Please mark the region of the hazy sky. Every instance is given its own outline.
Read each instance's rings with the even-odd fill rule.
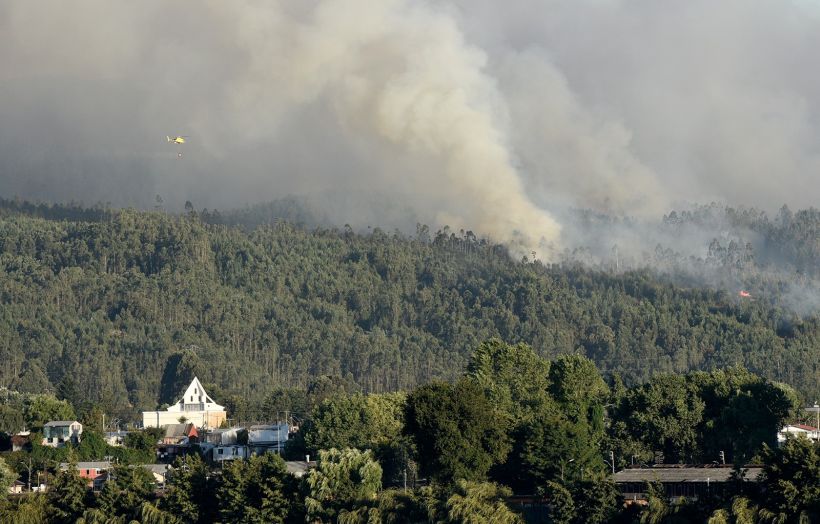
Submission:
[[[820,49],[820,11],[815,2],[779,0],[586,0],[544,1],[437,0],[236,0],[232,1],[0,0],[0,196],[149,206],[157,193],[173,206],[190,199],[198,207],[230,207],[300,193],[391,195],[428,223],[469,228],[501,240],[561,242],[561,211],[571,205],[640,215],[661,213],[682,202],[715,200],[767,208],[816,206],[820,198],[820,74],[815,53]],[[335,210],[340,222],[354,222],[369,205],[367,199]],[[165,135],[188,135],[181,160]]]

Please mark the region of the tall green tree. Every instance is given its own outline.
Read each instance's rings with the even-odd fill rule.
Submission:
[[[123,517],[127,519],[139,519],[142,504],[153,499],[154,478],[145,468],[137,466],[115,466],[108,472],[109,477],[97,499],[97,506],[101,513],[107,517]]]
[[[54,396],[43,394],[38,394],[30,396],[26,401],[23,412],[27,426],[32,429],[39,430],[49,421],[62,420],[74,420],[76,416],[72,406],[67,401],[59,400]]]
[[[159,509],[175,515],[185,516],[186,521],[193,523],[202,523],[211,522],[216,519],[216,505],[213,493],[216,489],[215,482],[209,480],[209,468],[197,454],[190,454],[182,458],[178,458],[166,483],[165,495],[159,500]]]
[[[89,490],[88,481],[80,477],[79,471],[76,466],[76,461],[68,463],[68,467],[57,472],[52,481],[47,492],[48,507],[47,511],[49,522],[64,524],[74,523],[77,519],[81,517],[90,501],[88,494]]]
[[[374,502],[381,487],[382,470],[370,451],[362,452],[353,448],[342,450],[333,449],[320,451],[317,467],[309,471],[303,481],[303,490],[306,510],[308,519],[331,520],[339,517],[342,513],[364,506],[368,507]]]
[[[465,377],[454,384],[436,383],[420,387],[410,394],[407,401],[405,430],[414,440],[423,473],[443,482],[451,482],[456,479],[483,480],[493,465],[504,461],[510,449],[510,444],[507,432],[507,418],[499,413],[475,380]]]
[[[511,495],[510,490],[487,482],[479,483],[460,480],[455,484],[452,494],[447,498],[445,505],[447,516],[447,522],[453,523],[464,524],[479,522],[490,524],[523,524],[523,519],[508,507],[505,499]]]
[[[763,464],[763,490],[765,494],[760,515],[773,521],[789,523],[815,522],[820,520],[820,443],[812,442],[805,438],[787,439],[785,444],[779,448],[764,447],[762,454]]]
[[[255,524],[294,522],[300,519],[300,506],[297,500],[297,484],[295,479],[287,473],[284,460],[279,456],[272,453],[253,457],[246,461],[234,461],[224,468],[219,486],[216,492],[219,516],[222,521]]]

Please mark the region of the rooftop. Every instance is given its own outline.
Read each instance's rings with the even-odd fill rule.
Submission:
[[[90,461],[86,462],[77,462],[76,465],[77,469],[108,469],[112,467],[112,463],[108,461]],[[60,464],[60,469],[67,469],[70,464],[65,462]]]
[[[784,430],[790,427],[795,428],[797,428],[808,432],[812,432],[817,431],[817,428],[808,425],[800,424],[789,424],[783,428]]]
[[[613,476],[616,483],[637,482],[666,482],[670,483],[677,482],[728,482],[735,469],[731,467],[664,466],[666,467],[638,468],[630,468],[619,471]],[[762,472],[762,468],[758,467],[743,468],[746,481],[757,481]]]

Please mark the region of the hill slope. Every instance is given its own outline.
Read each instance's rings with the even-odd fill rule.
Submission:
[[[207,225],[195,216],[177,217],[155,212],[106,212],[94,221],[53,221],[11,212],[0,218],[0,355],[0,385],[27,392],[61,388],[66,396],[78,395],[120,412],[151,408],[173,395],[174,370],[180,365],[195,366],[203,380],[224,392],[259,399],[275,387],[301,387],[316,375],[337,375],[353,380],[368,392],[403,389],[438,378],[449,379],[461,372],[472,349],[490,336],[529,343],[544,357],[575,351],[591,357],[605,373],[618,372],[629,382],[643,381],[656,372],[718,368],[738,364],[772,379],[790,383],[810,399],[820,396],[817,362],[820,355],[820,323],[816,314],[801,317],[777,305],[775,290],[770,300],[742,301],[727,292],[674,286],[645,269],[614,275],[570,265],[556,266],[511,261],[502,247],[445,232],[411,239],[377,230],[366,236],[335,230],[306,231],[283,224],[247,232],[222,225]]]

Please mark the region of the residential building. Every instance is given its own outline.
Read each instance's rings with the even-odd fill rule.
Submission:
[[[247,459],[250,455],[248,446],[242,445],[221,445],[213,447],[212,451],[212,458],[214,462],[220,463],[227,461]]]
[[[647,497],[647,484],[652,483],[658,483],[664,488],[666,496],[671,500],[682,497],[689,499],[695,499],[706,496],[718,495],[724,492],[729,481],[733,479],[733,467],[729,464],[717,466],[662,465],[645,468],[628,468],[614,474],[614,479],[626,501],[645,501]],[[758,467],[743,468],[744,475],[743,480],[749,482],[757,482],[762,472],[762,468]]]
[[[315,468],[317,463],[316,461],[286,461],[286,466],[287,472],[291,474],[297,478],[301,478],[303,476],[311,469]]]
[[[106,432],[105,439],[108,445],[116,447],[120,447],[124,446],[126,438],[129,432],[127,431],[115,431],[111,432]]]
[[[172,464],[177,458],[186,456],[191,451],[189,444],[163,444],[161,443],[157,445],[156,452],[156,457],[159,462],[166,464]]]
[[[257,425],[251,426],[248,430],[248,445],[252,448],[254,453],[261,454],[270,451],[281,452],[284,448],[289,436],[289,424],[281,423],[270,425]]]
[[[193,422],[186,423],[170,424],[165,426],[165,434],[161,441],[162,444],[175,444],[179,445],[190,444],[198,441],[199,433]]]
[[[9,494],[21,494],[24,492],[26,484],[23,481],[15,480],[9,488]]]
[[[79,444],[83,428],[81,423],[77,421],[50,421],[44,425],[43,434],[42,445],[53,447],[63,447],[67,443]]]
[[[207,394],[199,380],[195,377],[181,398],[174,404],[163,411],[143,411],[143,427],[162,427],[183,422],[190,422],[198,427],[207,428],[216,428],[221,426],[226,420],[227,415],[223,406],[216,404],[212,398]]]
[[[167,479],[167,477],[170,467],[168,464],[145,464],[141,467],[143,467],[147,470],[153,475],[155,483],[160,487],[163,487]]]
[[[216,446],[221,445],[228,445],[237,444],[240,439],[240,435],[243,435],[247,433],[244,427],[234,427],[232,428],[224,428],[209,430],[205,435],[203,441],[212,444]]]
[[[93,487],[98,478],[106,472],[111,469],[112,465],[111,461],[89,461],[85,462],[77,462],[76,467],[81,478],[87,479],[89,487]],[[71,465],[68,463],[60,463],[60,470],[66,470]]]
[[[12,451],[20,451],[29,450],[31,447],[31,439],[30,432],[26,431],[15,434],[10,439]]]
[[[811,440],[817,441],[820,440],[820,433],[817,428],[808,425],[800,424],[791,424],[785,426],[778,432],[777,437],[778,444],[779,446],[783,445],[788,438],[795,438],[801,436],[801,435]]]

